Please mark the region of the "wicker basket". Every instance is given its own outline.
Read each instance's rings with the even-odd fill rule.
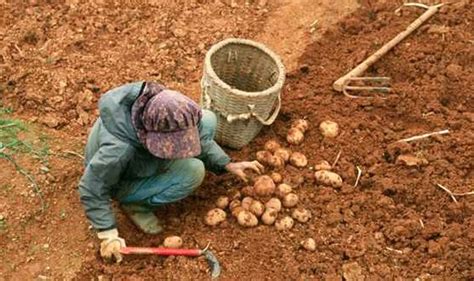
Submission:
[[[201,104],[203,108],[211,110],[216,113],[218,120],[216,139],[220,144],[233,148],[241,148],[250,142],[259,132],[263,125],[270,125],[275,121],[281,106],[281,99],[280,95],[285,79],[285,69],[279,57],[262,44],[242,39],[227,39],[214,45],[207,53],[205,58],[204,71],[201,83],[202,92],[201,97]]]

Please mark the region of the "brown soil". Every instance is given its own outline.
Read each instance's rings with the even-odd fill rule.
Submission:
[[[421,13],[417,8],[405,8],[399,17],[393,13],[399,3],[363,3],[360,9],[330,29],[316,42],[309,44],[299,60],[299,68],[289,74],[283,98],[284,106],[277,122],[266,130],[250,145],[238,152],[230,152],[235,159],[252,159],[267,139],[276,139],[283,143],[291,120],[305,116],[312,126],[303,145],[291,149],[307,154],[310,167],[323,159],[332,162],[340,150],[341,156],[334,169],[345,180],[342,189],[335,189],[315,184],[311,169],[298,169],[288,166],[282,172],[286,181],[295,186],[301,200],[299,205],[312,211],[313,217],[307,224],[296,224],[292,231],[280,232],[267,225],[245,230],[232,219],[213,229],[203,224],[203,216],[212,207],[217,197],[243,185],[228,175],[219,177],[210,175],[197,193],[181,202],[159,210],[158,215],[166,221],[166,233],[157,237],[142,234],[118,210],[119,230],[130,246],[159,246],[166,235],[181,235],[185,247],[204,247],[209,240],[223,267],[222,280],[233,280],[247,277],[257,280],[338,280],[364,277],[368,280],[416,279],[474,280],[474,231],[474,196],[458,197],[458,204],[434,184],[441,183],[457,193],[471,191],[473,187],[474,139],[474,90],[473,3],[465,1],[445,7],[426,24],[370,69],[367,76],[391,76],[393,92],[386,99],[354,100],[332,91],[332,82],[356,65],[403,29]],[[97,252],[98,243],[83,216],[75,187],[82,171],[80,159],[64,153],[65,150],[81,151],[88,127],[95,117],[95,103],[100,93],[113,86],[135,79],[162,79],[197,99],[199,89],[200,63],[207,46],[230,35],[255,38],[275,7],[269,4],[263,9],[256,4],[231,7],[212,3],[202,4],[190,1],[195,4],[160,5],[147,9],[97,9],[91,5],[70,7],[43,5],[26,8],[8,7],[3,11],[1,61],[6,67],[0,74],[4,94],[3,103],[15,107],[20,118],[34,122],[51,136],[50,172],[42,176],[37,161],[19,155],[17,161],[37,177],[49,207],[44,214],[38,213],[38,197],[31,197],[26,180],[6,161],[0,161],[0,183],[12,186],[11,190],[1,190],[0,211],[10,226],[0,236],[1,275],[8,279],[30,279],[39,275],[57,278],[91,279],[138,280],[164,279],[181,280],[208,279],[208,268],[203,258],[168,257],[127,257],[120,266],[103,263]],[[335,139],[322,139],[317,124],[326,119],[337,121],[342,133]],[[393,144],[398,139],[449,128],[450,134],[408,143]],[[299,243],[309,236],[316,240],[316,252],[302,250]],[[398,155],[414,155],[421,164],[410,167],[397,160]],[[357,172],[356,166],[364,171],[359,184],[354,188]]]

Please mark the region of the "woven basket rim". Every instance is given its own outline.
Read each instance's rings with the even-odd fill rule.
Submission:
[[[285,78],[285,68],[279,56],[263,44],[250,40],[246,39],[236,38],[228,38],[213,45],[206,54],[205,59],[205,65],[209,76],[221,87],[228,90],[233,93],[237,95],[244,96],[250,96],[254,97],[259,96],[267,96],[281,90],[283,86]],[[229,44],[240,44],[247,45],[258,48],[263,52],[269,56],[274,60],[279,71],[279,74],[277,80],[273,86],[262,91],[250,92],[240,90],[232,87],[223,81],[215,72],[211,62],[211,56],[220,49]]]

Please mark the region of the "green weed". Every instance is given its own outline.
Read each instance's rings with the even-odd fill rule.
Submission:
[[[32,175],[15,161],[14,154],[19,153],[26,153],[39,160],[44,166],[48,166],[49,149],[47,136],[41,133],[35,133],[34,128],[20,120],[11,117],[12,110],[4,107],[0,103],[0,157],[13,163],[16,169],[29,180],[35,192],[39,197],[41,202],[41,211],[43,212],[46,207],[42,195],[40,188]]]
[[[20,153],[25,153],[32,154],[34,158],[38,159],[44,164],[46,165],[49,154],[48,136],[41,133],[36,134],[29,124],[17,119],[11,118],[12,109],[4,107],[0,104],[0,153],[7,153],[11,154]]]

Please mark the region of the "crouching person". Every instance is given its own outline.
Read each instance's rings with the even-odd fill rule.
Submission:
[[[102,96],[99,102],[100,115],[90,132],[85,151],[85,171],[79,183],[80,198],[88,219],[98,233],[98,238],[102,240],[100,250],[103,258],[115,258],[117,262],[121,262],[120,248],[125,246],[125,240],[120,238],[110,200],[118,201],[122,209],[140,230],[149,234],[159,234],[164,226],[154,213],[155,208],[178,201],[188,196],[202,183],[206,169],[217,174],[229,172],[246,181],[245,169],[251,169],[260,174],[263,169],[262,165],[256,161],[232,162],[230,158],[214,140],[216,125],[216,117],[211,111],[203,110],[192,100],[178,92],[170,90],[155,82],[136,82],[113,89]]]

